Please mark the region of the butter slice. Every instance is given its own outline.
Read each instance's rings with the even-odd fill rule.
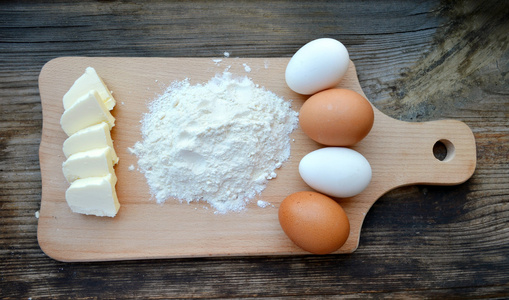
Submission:
[[[110,174],[100,177],[91,177],[77,180],[73,182],[67,190],[65,195],[67,203],[73,212],[89,215],[114,217],[117,213],[120,207],[115,189],[116,179],[117,178]]]
[[[116,103],[114,98],[104,82],[98,75],[94,68],[90,67],[87,67],[84,74],[77,79],[65,95],[64,94],[63,101],[64,109],[66,110],[70,108],[77,100],[87,94],[91,90],[95,90],[98,92],[100,100],[104,103],[108,110],[112,110]]]
[[[66,139],[63,144],[63,151],[66,158],[74,154],[98,148],[110,147],[112,151],[112,156],[113,164],[117,163],[119,159],[114,149],[112,140],[108,124],[104,122],[85,128],[78,131]]]
[[[115,177],[113,166],[112,149],[109,147],[94,149],[83,152],[79,152],[70,156],[63,164],[62,167],[63,173],[68,182],[71,183],[78,179],[81,179],[91,177],[101,177],[110,174]]]
[[[104,122],[108,124],[109,130],[113,127],[115,122],[115,118],[111,114],[104,104],[99,98],[97,91],[94,90],[89,92],[84,96],[78,99],[72,106],[65,110],[61,117],[60,123],[65,133],[69,136],[84,128]]]

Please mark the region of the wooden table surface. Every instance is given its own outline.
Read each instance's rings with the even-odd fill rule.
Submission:
[[[186,1],[58,1],[51,3],[12,1],[0,4],[0,299],[81,298],[132,298],[155,299],[180,298],[320,298],[331,297],[364,298],[509,298],[509,1],[376,1]],[[318,37],[333,37],[345,43],[356,66],[361,85],[371,102],[384,113],[398,119],[417,122],[440,119],[455,119],[467,123],[474,133],[477,144],[477,169],[470,180],[458,186],[410,186],[391,191],[376,202],[365,218],[358,251],[347,255],[324,255],[196,258],[88,263],[62,263],[47,257],[37,243],[37,218],[41,197],[41,179],[38,156],[42,120],[41,103],[38,87],[38,75],[43,65],[53,58],[63,56],[196,57],[217,57],[228,51],[231,57],[289,57],[303,44]]]

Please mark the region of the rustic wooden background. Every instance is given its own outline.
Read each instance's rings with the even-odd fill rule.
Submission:
[[[0,299],[78,298],[219,298],[280,297],[303,298],[341,296],[355,298],[509,298],[509,1],[362,1],[53,1],[49,3],[34,1],[1,1],[0,9]],[[477,140],[478,164],[473,178],[461,185],[448,187],[412,186],[394,190],[378,200],[368,214],[361,235],[360,248],[350,255],[272,257],[203,258],[92,263],[61,263],[48,258],[38,247],[36,210],[40,207],[41,181],[38,158],[42,119],[38,82],[39,71],[48,60],[61,56],[215,57],[227,51],[234,57],[290,57],[302,44],[319,37],[334,37],[346,45],[357,68],[362,86],[371,101],[386,114],[403,120],[422,121],[449,118],[461,120],[471,127]]]

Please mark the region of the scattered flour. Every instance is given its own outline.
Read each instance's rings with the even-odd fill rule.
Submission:
[[[231,53],[227,52],[222,53],[225,55],[223,56],[227,58],[231,55],[229,54]]]
[[[256,85],[247,77],[235,78],[228,71],[217,75],[205,84],[190,85],[189,80],[175,82],[161,95],[149,105],[149,113],[145,114],[141,122],[142,141],[137,142],[130,150],[137,155],[139,169],[144,173],[152,194],[158,203],[164,203],[169,197],[188,202],[195,201],[206,201],[219,213],[242,210],[248,201],[264,190],[269,180],[276,177],[275,171],[290,157],[290,134],[298,125],[298,113],[291,109],[291,104],[269,91]]]
[[[271,206],[271,204],[269,202],[261,200],[258,200],[257,203],[258,207],[265,208],[269,206]]]
[[[244,66],[244,70],[249,73],[250,71],[251,73],[251,68],[245,63],[242,65]]]

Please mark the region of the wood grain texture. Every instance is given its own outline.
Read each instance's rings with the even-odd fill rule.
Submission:
[[[223,58],[219,64],[208,58],[106,58],[63,57],[52,60],[43,67],[39,79],[39,86],[43,111],[43,127],[40,154],[42,181],[42,199],[38,230],[38,241],[45,253],[55,259],[65,261],[89,261],[189,257],[307,254],[291,243],[279,226],[277,211],[282,200],[292,193],[311,189],[298,177],[298,162],[308,153],[322,147],[310,139],[298,128],[292,134],[291,157],[278,172],[278,177],[270,181],[261,195],[253,199],[244,211],[237,213],[217,214],[197,201],[187,206],[171,199],[163,205],[158,205],[151,197],[142,173],[128,170],[129,165],[137,166],[136,159],[127,149],[141,139],[139,122],[147,111],[147,103],[162,93],[171,82],[189,78],[191,84],[202,84],[227,69],[236,77],[248,76],[257,84],[292,102],[292,108],[298,111],[307,98],[293,92],[285,85],[284,74],[289,58]],[[351,253],[358,247],[362,223],[371,206],[380,196],[397,187],[413,184],[429,184],[448,185],[464,183],[474,173],[476,162],[476,150],[474,136],[466,124],[451,119],[429,122],[405,122],[389,118],[375,108],[375,121],[371,132],[353,148],[366,157],[372,168],[372,180],[366,190],[352,198],[337,200],[345,210],[350,222],[350,236],[337,253]],[[116,190],[122,208],[114,219],[85,216],[71,213],[65,201],[65,191],[68,185],[62,173],[62,145],[66,137],[59,124],[63,110],[61,98],[88,65],[94,67],[114,94],[118,103],[113,111],[116,121],[112,136],[120,160],[115,170],[118,179]],[[350,63],[347,73],[337,87],[354,90],[364,95],[358,81],[354,63]],[[448,152],[442,161],[433,156],[433,146],[441,140],[448,145]],[[272,205],[263,209],[256,206],[257,199],[267,201]]]
[[[47,3],[32,1],[0,2],[0,294],[3,299],[72,298],[142,298],[146,299],[191,298],[341,298],[509,298],[509,256],[508,207],[509,167],[509,47],[507,41],[509,5],[506,1],[343,1],[339,3],[323,1],[190,1],[182,2],[160,1],[129,2],[125,1],[54,1]],[[375,203],[365,218],[360,246],[354,254],[323,256],[211,258],[198,258],[100,263],[60,263],[44,255],[37,243],[37,220],[33,214],[40,208],[41,186],[38,153],[42,128],[42,112],[37,79],[43,65],[57,56],[216,57],[227,51],[234,57],[289,57],[302,45],[312,39],[325,36],[339,39],[346,45],[357,68],[361,86],[374,105],[389,116],[406,121],[453,119],[465,122],[474,132],[477,148],[477,168],[472,178],[459,186],[409,186],[389,192]]]

